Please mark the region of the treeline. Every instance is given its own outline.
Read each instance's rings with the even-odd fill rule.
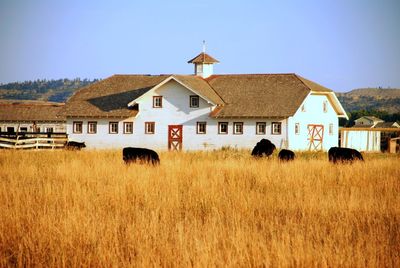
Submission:
[[[400,122],[400,113],[389,113],[385,111],[373,110],[368,110],[362,109],[364,110],[358,110],[352,111],[347,113],[349,120],[348,120],[341,118],[339,122],[340,126],[350,127],[354,125],[355,124],[355,120],[361,117],[366,116],[374,116],[383,120],[386,122]]]
[[[0,84],[0,98],[5,99],[16,99],[35,100],[39,100],[61,102],[65,102],[73,93],[76,89],[92,84],[100,80],[101,79],[92,79],[94,80],[77,78],[73,79],[64,79],[51,80],[43,79],[44,80],[39,79],[34,81],[17,82],[5,84]]]

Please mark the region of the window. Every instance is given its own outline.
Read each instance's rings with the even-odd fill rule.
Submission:
[[[197,122],[197,134],[206,134],[206,122]]]
[[[14,133],[14,127],[7,127],[7,132],[10,133]]]
[[[199,96],[195,95],[191,96],[190,97],[190,107],[193,108],[198,108],[199,106]]]
[[[82,127],[83,123],[79,121],[74,121],[73,124],[73,133],[82,133]]]
[[[112,134],[117,134],[118,132],[118,122],[109,122],[109,133]]]
[[[97,133],[97,122],[88,122],[88,127],[87,131],[89,134],[93,134]]]
[[[218,125],[218,134],[228,134],[228,122],[219,122]]]
[[[279,122],[273,122],[272,125],[272,134],[281,134],[281,123]]]
[[[297,134],[297,136],[300,132],[300,124],[299,123],[295,123],[295,134]]]
[[[234,122],[233,127],[233,133],[236,134],[243,134],[243,122]]]
[[[257,122],[256,125],[256,134],[259,135],[265,135],[266,133],[266,123],[264,122]]]
[[[20,132],[27,132],[28,130],[28,128],[26,127],[20,127]]]
[[[154,134],[155,132],[155,122],[145,122],[145,134]]]
[[[306,112],[306,109],[304,103],[301,107],[301,111],[304,112]]]
[[[153,108],[162,108],[162,96],[153,96]]]
[[[324,101],[323,104],[323,112],[326,113],[328,109],[327,107],[328,105],[327,106],[327,101]]]
[[[124,122],[124,134],[132,134],[133,132],[133,122]]]
[[[329,125],[329,135],[333,135],[334,129],[334,127],[332,123],[330,124]]]
[[[54,131],[53,127],[46,127],[46,133],[53,133]]]

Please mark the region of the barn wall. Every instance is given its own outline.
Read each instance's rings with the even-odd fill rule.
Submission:
[[[309,94],[304,101],[302,105],[304,105],[304,112],[301,106],[294,115],[288,119],[288,130],[289,148],[292,150],[309,150],[308,131],[307,125],[311,124],[319,124],[324,126],[323,149],[325,151],[334,146],[338,146],[338,117],[327,97],[323,95],[317,95]],[[297,135],[295,132],[295,126],[297,122],[300,127],[300,131]],[[329,125],[333,124],[333,132],[329,134]],[[326,102],[327,108],[326,112],[323,111],[323,102]]]
[[[341,143],[341,147],[352,148],[361,151],[380,152],[381,131],[352,131],[344,130],[342,134]]]
[[[108,119],[95,120],[86,118],[67,120],[69,139],[76,141],[84,141],[88,148],[118,148],[128,146],[146,147],[156,149],[167,150],[168,146],[168,125],[183,125],[183,150],[217,149],[225,146],[229,146],[235,148],[253,148],[258,141],[263,138],[269,139],[275,144],[277,148],[286,147],[287,139],[286,127],[288,123],[286,119],[277,120],[265,119],[213,119],[208,116],[213,106],[200,98],[199,108],[190,108],[189,103],[189,97],[195,94],[174,81],[170,81],[158,89],[152,94],[142,97],[139,102],[139,114],[134,118],[119,120],[119,134],[109,134],[109,122],[118,120]],[[73,121],[83,121],[83,134],[72,134],[72,125]],[[271,122],[282,122],[282,131],[280,135],[271,135]],[[123,121],[129,121],[134,122],[133,130],[134,134],[123,134]],[[97,134],[87,134],[87,121],[97,121]],[[266,135],[256,135],[256,122],[266,122]],[[152,108],[152,102],[155,95],[163,96],[163,101],[162,108]],[[233,134],[233,122],[243,122],[243,134],[239,135]],[[155,134],[145,134],[145,122],[155,122]],[[196,134],[197,122],[207,122],[206,134]],[[218,122],[228,122],[228,134],[218,134]]]
[[[15,132],[20,131],[20,127],[21,128],[27,127],[28,132],[33,132],[33,122],[0,122],[0,131],[6,132],[7,131],[7,127],[13,127]],[[65,123],[53,122],[37,122],[35,126],[39,127],[41,132],[46,132],[47,127],[48,128],[53,128],[53,132],[66,132],[66,125]]]

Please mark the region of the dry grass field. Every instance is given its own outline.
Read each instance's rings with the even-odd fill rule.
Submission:
[[[260,160],[252,159],[247,151],[224,150],[212,152],[182,153],[160,153],[161,165],[156,167],[134,164],[128,167],[123,164],[121,151],[23,151],[1,150],[0,158],[0,266],[34,266],[55,267],[86,266],[99,267],[154,266],[181,267],[236,266],[245,267],[252,266],[385,267],[400,267],[400,157],[380,154],[365,155],[365,163],[335,165],[328,163],[326,154],[302,154],[293,163],[279,163],[276,158]]]

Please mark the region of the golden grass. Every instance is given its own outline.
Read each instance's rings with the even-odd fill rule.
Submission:
[[[229,151],[182,153],[160,153],[161,165],[157,167],[138,165],[125,166],[122,161],[121,151],[23,151],[1,150],[0,156],[0,266],[185,266],[205,267],[210,266],[328,266],[364,267],[400,266],[400,156],[366,155],[366,163],[355,163],[351,165],[335,165],[328,163],[326,154],[302,154],[292,163],[279,163],[275,156],[269,160],[254,160],[247,151]]]

